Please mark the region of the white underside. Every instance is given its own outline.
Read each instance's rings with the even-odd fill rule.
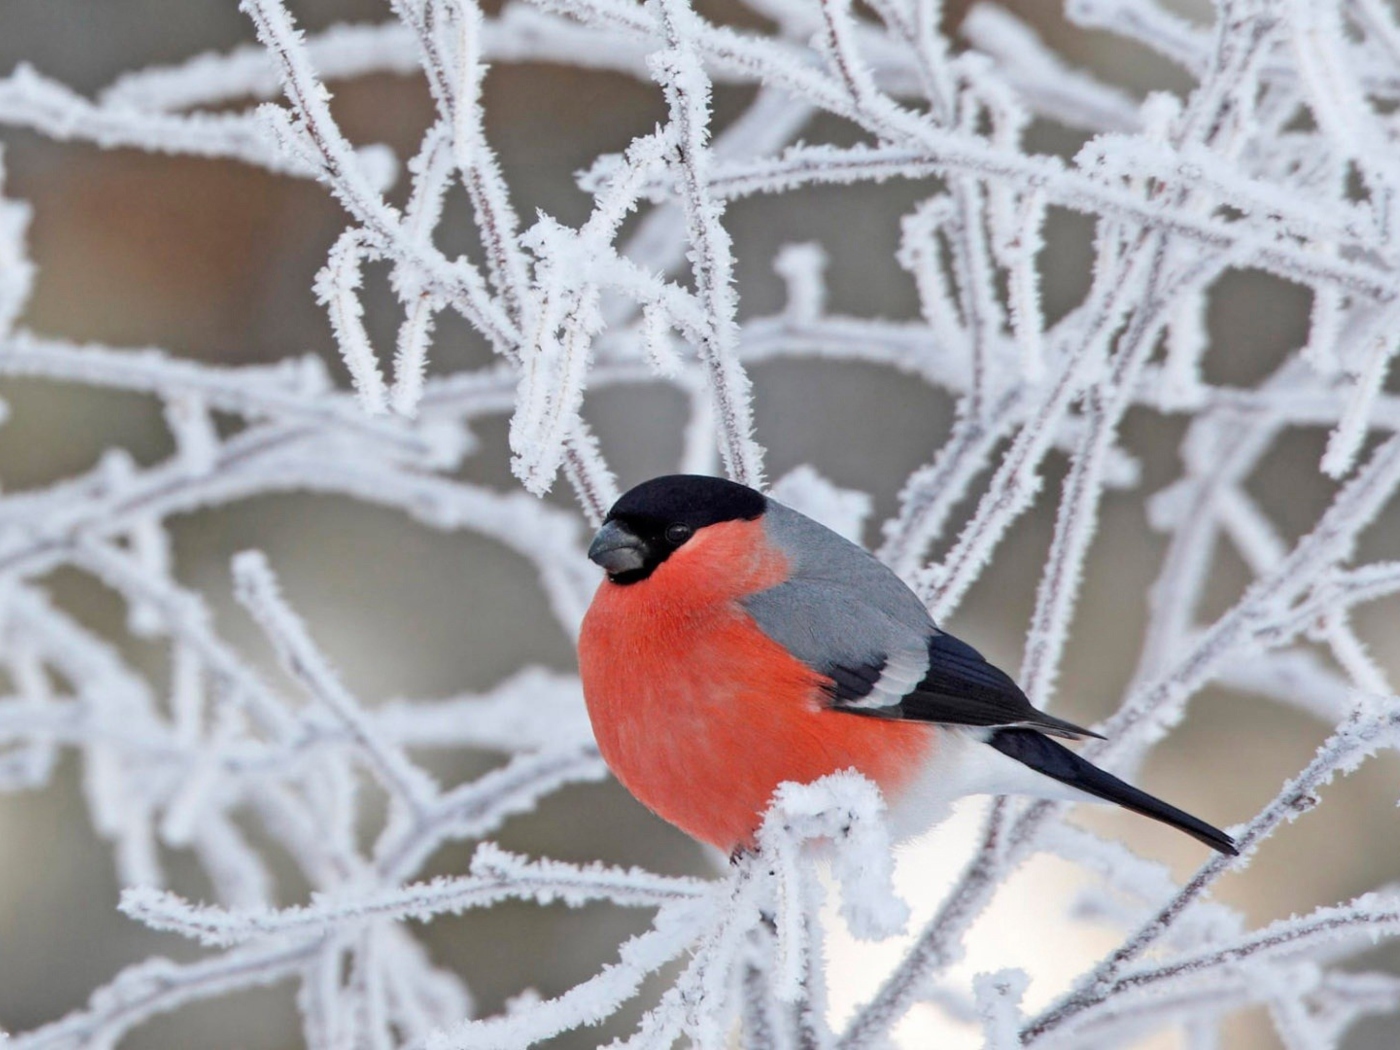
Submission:
[[[940,727],[931,736],[930,758],[919,775],[898,798],[889,798],[891,834],[898,840],[915,837],[946,818],[953,802],[968,795],[983,794],[1028,796],[1045,799],[1096,802],[1100,799],[1041,774],[985,743],[991,729]]]

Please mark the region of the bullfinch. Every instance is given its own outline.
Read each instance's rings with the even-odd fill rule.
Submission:
[[[917,596],[876,557],[808,517],[746,486],[710,476],[671,475],[644,482],[623,495],[610,510],[587,555],[607,572],[584,618],[578,641],[585,701],[602,756],[623,785],[646,806],[693,837],[729,853],[749,849],[775,790],[783,781],[806,782],[851,768],[877,783],[890,807],[892,831],[901,838],[917,833],[945,816],[951,801],[968,794],[1019,794],[1056,799],[1108,801],[1180,829],[1221,853],[1236,854],[1234,841],[1221,831],[1090,764],[1054,739],[1098,735],[1035,709],[1015,682],[970,646],[938,628]]]

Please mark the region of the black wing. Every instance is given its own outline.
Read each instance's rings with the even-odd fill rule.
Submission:
[[[922,678],[895,703],[871,703],[876,689],[887,666],[883,657],[854,664],[831,665],[821,669],[832,681],[833,708],[870,716],[944,724],[989,727],[1025,727],[1068,738],[1095,737],[1100,735],[1036,710],[1013,680],[970,646],[947,633],[937,632],[928,641],[928,669]]]

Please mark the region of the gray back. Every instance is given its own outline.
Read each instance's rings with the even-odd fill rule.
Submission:
[[[886,566],[868,552],[815,521],[770,499],[763,520],[768,538],[789,556],[792,570],[790,580],[744,599],[743,604],[764,632],[819,671],[834,660],[853,665],[903,654],[926,661],[928,640],[935,632],[934,624],[919,598]]]

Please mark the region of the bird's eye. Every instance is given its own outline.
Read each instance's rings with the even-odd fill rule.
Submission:
[[[679,546],[691,537],[694,529],[683,523],[672,523],[665,531],[665,538],[672,546]]]

